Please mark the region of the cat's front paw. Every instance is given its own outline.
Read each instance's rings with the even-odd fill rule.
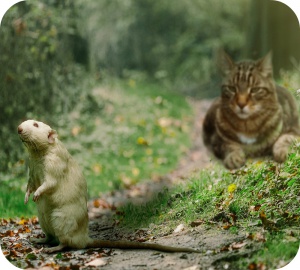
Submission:
[[[287,159],[288,155],[289,148],[287,147],[280,147],[273,151],[273,156],[275,161],[279,163],[282,163]]]
[[[280,136],[273,146],[273,156],[275,161],[280,163],[284,162],[287,159],[288,155],[289,149],[291,145],[296,139],[295,135],[285,134],[281,136]]]
[[[227,154],[224,160],[224,163],[225,167],[231,170],[233,169],[237,169],[241,167],[245,164],[246,160],[246,158],[245,153],[241,150],[237,150],[239,151],[234,151]]]

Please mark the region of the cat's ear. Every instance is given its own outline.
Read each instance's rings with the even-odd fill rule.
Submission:
[[[267,78],[271,78],[273,75],[272,55],[272,54],[271,50],[266,56],[261,59],[257,61],[257,66],[263,76]]]
[[[218,51],[218,65],[220,70],[223,75],[226,75],[230,73],[234,67],[235,66],[234,62],[230,56],[222,49]]]

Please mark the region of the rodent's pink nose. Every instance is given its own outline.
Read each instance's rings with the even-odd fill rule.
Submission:
[[[24,129],[20,126],[18,126],[18,133],[21,134],[23,130]]]

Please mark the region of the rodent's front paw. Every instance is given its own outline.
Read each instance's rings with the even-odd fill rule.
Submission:
[[[24,204],[27,204],[30,196],[30,192],[27,191],[25,195]]]
[[[241,167],[245,164],[246,160],[245,153],[241,150],[239,151],[234,151],[227,154],[224,160],[224,163],[225,167],[231,170],[233,169],[237,169]]]
[[[34,193],[33,200],[34,202],[38,201],[39,198],[41,194],[37,191]]]

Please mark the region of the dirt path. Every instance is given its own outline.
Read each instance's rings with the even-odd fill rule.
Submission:
[[[191,270],[206,269],[226,269],[231,265],[229,261],[238,256],[246,255],[250,250],[244,251],[232,250],[231,254],[227,252],[221,252],[221,248],[228,247],[233,244],[245,240],[245,234],[240,233],[236,235],[223,230],[219,230],[215,228],[210,230],[200,226],[195,228],[187,228],[178,233],[170,233],[169,235],[155,238],[155,242],[167,245],[192,247],[204,252],[200,254],[187,254],[181,253],[171,254],[153,251],[131,250],[115,250],[107,257],[102,258],[104,265],[100,267],[105,270],[150,269],[168,269],[172,270],[181,269]],[[193,146],[185,157],[181,161],[177,169],[166,176],[156,180],[155,182],[151,181],[141,183],[126,190],[119,191],[112,194],[106,194],[101,198],[117,207],[128,202],[139,204],[151,199],[154,195],[165,187],[170,187],[184,181],[184,177],[197,170],[210,166],[210,161],[209,154],[203,144],[201,136],[203,118],[211,102],[204,100],[202,101],[190,101],[195,111],[195,116],[194,128],[192,136]],[[123,239],[138,240],[143,235],[147,235],[151,229],[142,229],[137,232],[127,234],[119,230],[117,226],[106,227],[108,224],[112,223],[110,210],[93,207],[93,201],[89,202],[90,221],[90,228],[95,237],[107,239]],[[97,228],[105,228],[99,231]]]
[[[189,175],[193,172],[206,167],[210,165],[209,153],[203,144],[201,135],[202,131],[202,124],[205,114],[211,103],[211,101],[207,100],[197,101],[191,100],[190,103],[194,109],[195,113],[194,126],[193,131],[191,136],[193,144],[192,148],[188,151],[187,155],[180,161],[178,167],[171,173],[163,177],[142,182],[132,186],[130,188],[102,195],[102,199],[117,207],[129,202],[136,204],[144,203],[151,198],[165,187],[171,187],[183,181],[184,177]],[[101,209],[94,208],[92,200],[89,204],[89,211],[91,220],[102,213]]]

